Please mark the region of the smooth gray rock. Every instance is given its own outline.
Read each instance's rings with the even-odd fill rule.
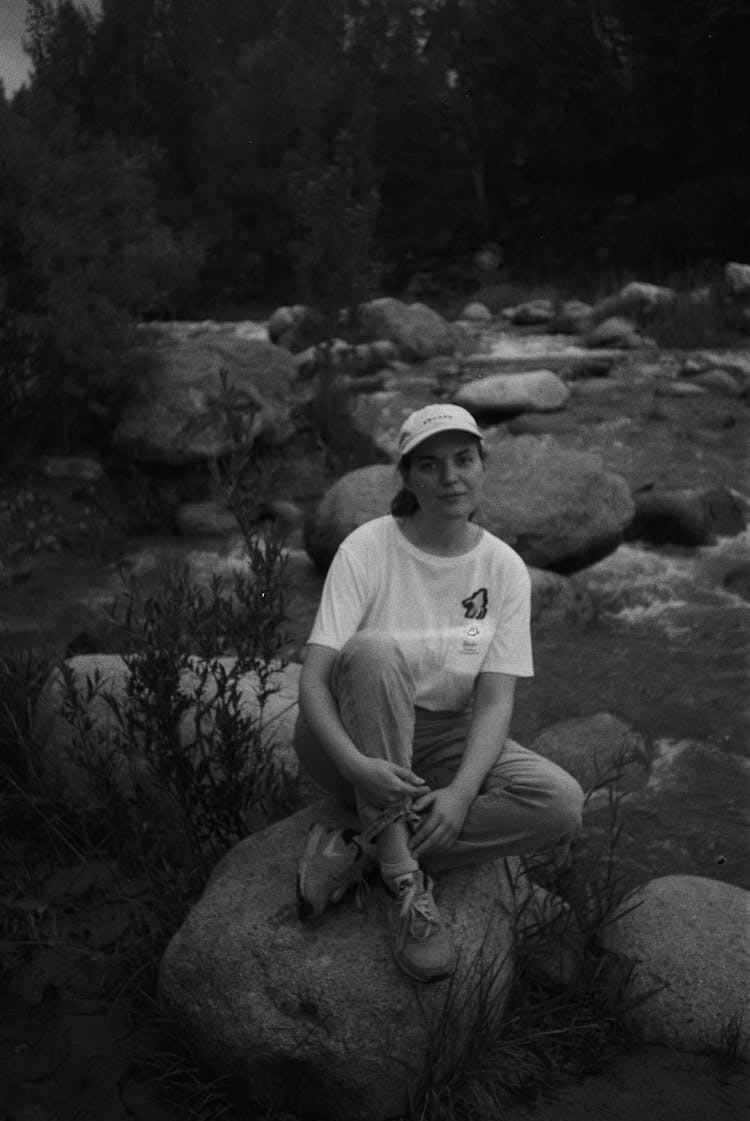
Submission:
[[[572,572],[607,554],[619,544],[634,512],[630,490],[624,479],[606,470],[597,456],[566,449],[550,437],[521,436],[487,441],[488,468],[484,495],[478,519],[491,531],[514,547],[530,566]]]
[[[594,715],[561,721],[544,729],[529,746],[535,752],[557,763],[576,778],[587,794],[612,784],[621,793],[642,788],[648,780],[648,758],[644,739],[619,718],[609,713],[603,712]]]
[[[164,1014],[178,1022],[196,1050],[216,1073],[238,1073],[256,1107],[291,1110],[300,1118],[378,1121],[405,1115],[424,1074],[439,1078],[441,1058],[432,1051],[441,1019],[458,1055],[478,1010],[478,993],[495,997],[499,1011],[507,998],[511,971],[515,899],[504,860],[445,874],[436,883],[435,900],[461,954],[455,979],[430,985],[415,983],[401,973],[392,958],[387,924],[374,891],[360,912],[350,896],[328,908],[320,920],[305,925],[298,919],[295,904],[295,872],[310,824],[317,819],[336,826],[352,823],[328,798],[240,842],[217,866],[202,897],[172,940],[160,965],[159,994]],[[483,964],[486,975],[473,992]]]
[[[734,297],[746,298],[750,297],[750,264],[735,262],[729,262],[725,267],[724,278],[727,289]]]
[[[586,337],[585,344],[588,348],[612,347],[624,349],[635,349],[644,345],[643,340],[630,320],[620,316],[611,316],[598,323]]]
[[[569,335],[583,334],[590,330],[592,325],[592,308],[590,304],[575,300],[568,300],[563,302],[559,308],[557,308],[549,326],[551,332]]]
[[[475,322],[490,322],[492,319],[492,313],[486,305],[480,302],[473,302],[466,305],[462,310],[459,318]]]
[[[452,398],[455,403],[464,407],[477,416],[489,419],[511,416],[527,412],[548,412],[563,409],[570,396],[570,390],[560,378],[550,370],[543,369],[512,374],[497,374],[477,379],[462,385]]]
[[[571,572],[606,554],[618,545],[635,511],[629,489],[623,479],[606,471],[597,456],[565,449],[551,439],[525,436],[487,441],[488,462],[484,497],[476,519],[489,530],[515,548],[529,565]],[[389,512],[391,499],[402,484],[394,466],[376,465],[351,472],[341,478],[325,493],[305,527],[305,546],[311,559],[321,568],[327,568],[343,538],[360,525]]]
[[[546,327],[552,320],[555,312],[554,304],[551,300],[544,298],[539,298],[523,302],[513,307],[507,307],[502,310],[503,316],[515,324],[521,326],[530,326],[534,325]]]
[[[452,325],[426,305],[419,303],[407,304],[394,298],[382,297],[361,305],[359,310],[363,329],[373,340],[386,339],[395,344],[401,357],[408,361],[421,361],[437,355],[454,354],[456,343],[456,334]]]
[[[624,902],[618,919],[604,926],[599,936],[605,949],[625,957],[636,966],[627,995],[635,1000],[648,997],[625,1015],[628,1025],[646,1040],[691,1052],[725,1051],[733,1036],[744,1059],[750,1057],[750,1037],[747,1030],[750,1014],[750,892],[733,885],[701,877],[672,875],[649,881]]]
[[[717,535],[734,536],[743,531],[747,521],[745,504],[729,490],[720,487],[708,489],[692,487],[669,490],[651,490],[635,495],[635,516],[628,530],[627,538],[648,541],[655,544],[674,544],[698,546],[712,543]]]
[[[242,427],[244,445],[249,448],[259,439],[278,446],[294,434],[290,413],[294,405],[293,384],[297,372],[289,352],[255,338],[246,338],[230,323],[222,329],[214,326],[181,333],[160,330],[143,349],[142,362],[146,363],[133,401],[124,409],[113,434],[114,447],[125,457],[144,464],[180,466],[230,454],[234,446],[232,429],[222,404],[222,372],[226,373],[236,415]]]
[[[400,477],[393,465],[375,465],[351,471],[335,482],[323,495],[315,511],[307,521],[304,530],[304,542],[309,556],[320,569],[327,569],[338,547],[347,535],[360,525],[389,512],[391,500],[401,487]]]

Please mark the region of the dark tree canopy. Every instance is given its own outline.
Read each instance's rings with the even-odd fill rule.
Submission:
[[[142,161],[159,218],[179,236],[191,229],[206,247],[205,264],[193,296],[201,306],[257,300],[304,283],[300,270],[308,246],[325,236],[301,212],[300,181],[318,184],[342,174],[337,199],[373,224],[364,241],[375,239],[388,276],[398,281],[415,261],[463,255],[489,240],[499,242],[511,268],[553,272],[604,260],[650,274],[750,256],[750,105],[744,83],[750,47],[750,4],[743,0],[665,0],[653,6],[630,0],[345,0],[104,0],[96,18],[71,0],[30,0],[28,34],[33,79],[11,109],[44,136],[64,114],[80,138],[110,138],[123,152]]]

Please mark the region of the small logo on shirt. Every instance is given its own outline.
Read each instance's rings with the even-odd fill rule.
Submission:
[[[480,620],[486,617],[488,606],[488,596],[487,589],[482,587],[461,602],[465,610],[465,617],[469,619],[476,619]]]

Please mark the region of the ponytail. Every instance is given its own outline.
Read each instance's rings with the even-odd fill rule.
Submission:
[[[419,504],[415,494],[406,487],[402,487],[393,498],[390,509],[392,516],[397,517],[408,516],[412,514],[419,508]]]

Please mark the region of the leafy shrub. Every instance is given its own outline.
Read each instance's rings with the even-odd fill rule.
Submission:
[[[67,448],[82,441],[104,442],[114,415],[128,390],[120,370],[120,356],[130,342],[135,318],[170,312],[177,289],[191,282],[202,257],[198,240],[175,236],[156,216],[154,195],[143,158],[123,152],[109,136],[93,142],[77,136],[72,118],[63,115],[50,135],[42,135],[34,125],[0,104],[0,145],[6,163],[0,189],[0,386],[4,403],[0,432],[10,443],[24,433],[33,443]]]
[[[77,682],[69,663],[60,666],[65,688],[63,714],[74,730],[70,759],[84,772],[102,810],[119,818],[120,826],[136,845],[146,845],[189,875],[205,875],[220,853],[290,804],[293,783],[275,759],[273,741],[264,728],[264,713],[269,699],[278,688],[273,676],[281,668],[284,557],[277,540],[254,538],[248,542],[248,570],[235,572],[231,588],[224,590],[217,576],[205,590],[184,569],[167,572],[158,588],[144,599],[133,587],[113,615],[125,631],[125,686],[123,695],[106,687],[100,676]],[[114,726],[107,729],[91,715],[93,700],[102,699],[114,715]],[[255,711],[247,705],[248,683],[256,699]]]

